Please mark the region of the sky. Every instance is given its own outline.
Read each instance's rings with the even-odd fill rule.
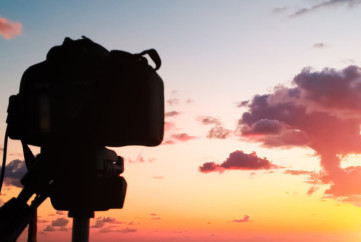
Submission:
[[[352,242],[361,240],[361,58],[361,36],[356,26],[361,20],[361,0],[329,0],[179,1],[175,0],[133,1],[46,1],[2,0],[0,4],[0,138],[5,135],[8,100],[9,96],[18,93],[21,76],[28,67],[44,60],[51,47],[62,44],[65,37],[77,39],[84,35],[109,50],[116,49],[136,53],[151,48],[157,49],[163,63],[158,73],[165,82],[165,130],[163,143],[156,147],[132,146],[110,148],[125,159],[125,172],[121,175],[127,180],[128,186],[124,208],[95,213],[95,217],[90,220],[90,241],[134,241],[277,242],[315,241],[322,242]],[[70,241],[72,222],[66,211],[55,211],[48,198],[38,209],[38,241]],[[2,204],[19,193],[21,188],[19,180],[26,170],[19,140],[9,140],[6,177],[0,200]],[[22,233],[18,241],[26,241],[26,233]],[[31,147],[35,153],[39,152],[39,147]],[[1,155],[4,143],[0,143]]]

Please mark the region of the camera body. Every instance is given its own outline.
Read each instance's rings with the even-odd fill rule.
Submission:
[[[138,54],[131,54],[127,52],[115,50],[110,51],[84,37],[78,40],[65,39],[63,45],[54,47],[49,51],[46,60],[30,67],[23,74],[18,95],[11,97],[8,112],[8,134],[11,139],[20,139],[27,144],[43,147],[56,140],[65,141],[70,139],[85,140],[92,140],[96,145],[117,147],[128,145],[134,145],[155,146],[160,144],[163,138],[164,124],[164,88],[162,79],[156,72],[160,65],[160,59],[156,51],[152,49]],[[144,56],[148,54],[156,65],[156,69],[150,66]]]

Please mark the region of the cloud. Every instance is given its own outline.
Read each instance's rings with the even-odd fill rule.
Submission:
[[[326,45],[324,43],[318,42],[320,43],[316,43],[311,47],[317,49],[321,49],[325,47]]]
[[[214,127],[213,127],[208,131],[207,138],[213,138],[224,139],[231,135],[232,131],[223,127],[222,128],[222,124],[219,119],[209,116],[200,116],[196,119],[204,125],[214,125]]]
[[[242,101],[237,103],[236,107],[240,108],[243,107],[248,107],[246,106],[250,103],[249,102],[247,99],[246,101]]]
[[[177,134],[172,134],[171,137],[172,138],[178,141],[184,142],[194,139],[198,138],[197,137],[188,135],[189,134],[184,133],[181,133]]]
[[[169,132],[171,130],[175,129],[175,124],[174,122],[166,121],[164,124],[164,130],[165,132]]]
[[[307,191],[307,195],[312,195],[314,192],[318,190],[318,187],[313,186]]]
[[[161,220],[161,218],[158,214],[154,213],[149,214],[151,215],[151,219],[154,220]]]
[[[108,228],[101,228],[99,231],[99,232],[104,233],[114,232],[125,233],[133,233],[138,231],[137,229],[129,228],[127,227],[123,229],[114,229],[110,227],[106,227]]]
[[[256,95],[248,105],[248,111],[243,114],[238,124],[239,135],[248,140],[258,142],[268,147],[308,147],[314,150],[320,159],[323,172],[317,177],[313,181],[332,185],[326,192],[326,196],[343,197],[350,197],[361,193],[361,168],[357,167],[344,169],[340,167],[342,156],[353,153],[361,153],[361,138],[360,134],[361,114],[361,69],[356,66],[349,66],[341,70],[326,68],[318,72],[306,68],[293,79],[294,87],[277,86],[271,94]],[[275,129],[269,129],[275,132],[258,132],[257,124],[266,120],[273,120]]]
[[[164,176],[154,176],[151,178],[158,179],[164,179]]]
[[[361,3],[361,1],[359,0],[325,0],[321,2],[310,7],[306,8],[301,8],[289,16],[292,17],[296,17],[301,16],[308,13],[321,9],[331,7],[336,7],[347,4],[349,7],[353,7]]]
[[[6,165],[5,172],[5,176],[4,181],[6,185],[12,185],[18,187],[22,187],[22,185],[20,181],[21,178],[26,174],[27,170],[26,166],[24,161],[18,160],[17,159],[10,162],[10,163]]]
[[[57,219],[52,221],[52,226],[57,227],[61,227],[66,226],[69,222],[69,220],[65,218],[57,218]]]
[[[293,175],[309,175],[315,173],[311,171],[299,170],[287,170],[283,173]]]
[[[103,225],[110,224],[119,224],[123,223],[118,221],[114,218],[110,217],[106,217],[100,216],[102,217],[97,217],[95,220],[95,224],[90,227],[93,228],[101,228],[105,226]]]
[[[137,232],[137,229],[130,228],[126,227],[127,228],[117,230],[117,232],[124,233],[130,233]]]
[[[207,125],[220,125],[221,123],[218,119],[210,116],[201,116],[196,119],[202,123],[202,124]]]
[[[49,232],[53,232],[56,231],[54,227],[50,225],[47,225],[45,229],[43,231]]]
[[[241,219],[235,219],[231,222],[237,223],[241,223],[250,222],[250,217],[247,215],[246,215]]]
[[[252,126],[245,125],[241,128],[243,128],[242,131],[243,135],[249,135],[272,134],[276,134],[280,133],[282,129],[282,127],[281,123],[277,120],[261,119],[259,120],[251,125]]]
[[[207,138],[213,138],[224,139],[228,137],[232,134],[232,131],[221,126],[215,126],[208,131]]]
[[[169,112],[165,112],[164,116],[167,117],[174,117],[179,115],[181,113],[177,111],[171,111]]]
[[[199,171],[205,173],[214,172],[219,171],[217,172],[222,172],[225,170],[266,170],[280,168],[279,166],[273,164],[265,158],[261,158],[257,156],[255,152],[250,153],[252,154],[247,154],[242,151],[237,150],[231,153],[227,159],[221,164],[217,164],[213,162],[207,162],[203,164],[203,165],[199,167]]]
[[[6,19],[2,17],[0,17],[0,34],[3,38],[8,39],[14,38],[16,36],[21,34],[22,30],[22,24],[18,22],[14,22]]]

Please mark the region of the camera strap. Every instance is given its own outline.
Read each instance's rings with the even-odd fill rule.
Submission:
[[[153,68],[155,71],[159,69],[161,65],[161,60],[159,55],[155,49],[147,49],[149,50],[145,50],[138,54],[135,54],[139,56],[143,56],[147,54],[148,54],[150,58],[151,58],[155,65],[155,67]]]

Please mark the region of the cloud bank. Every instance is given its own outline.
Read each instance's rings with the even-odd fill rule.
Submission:
[[[308,147],[314,150],[319,157],[324,173],[318,178],[322,184],[331,184],[330,188],[326,192],[326,196],[333,197],[350,201],[361,195],[361,167],[341,168],[341,158],[349,154],[361,152],[361,138],[360,134],[361,116],[361,69],[356,66],[349,66],[341,70],[326,68],[319,72],[306,68],[293,79],[294,88],[279,86],[270,94],[256,95],[248,105],[248,111],[244,113],[238,123],[238,134],[250,141],[258,142],[267,147]]]

